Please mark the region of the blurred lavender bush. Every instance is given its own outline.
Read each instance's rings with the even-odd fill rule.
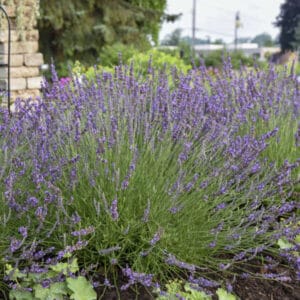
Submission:
[[[228,60],[223,70],[211,76],[203,66],[184,75],[172,70],[174,82],[169,85],[169,74],[153,69],[150,63],[145,78],[137,79],[132,66],[116,66],[114,73],[98,73],[94,80],[65,79],[61,82],[53,71],[52,83],[44,83],[43,96],[36,100],[19,100],[16,104],[16,111],[10,119],[6,110],[1,110],[0,138],[1,213],[0,243],[1,264],[9,263],[25,273],[46,273],[50,267],[69,255],[76,256],[81,270],[93,280],[97,281],[97,271],[106,270],[107,275],[121,270],[129,282],[121,287],[126,290],[132,284],[141,283],[149,287],[158,282],[162,283],[179,273],[188,275],[190,284],[206,287],[219,285],[206,279],[214,272],[234,272],[235,268],[264,253],[272,257],[272,262],[279,256],[278,239],[283,238],[295,246],[281,253],[299,273],[299,259],[292,254],[299,248],[294,239],[299,232],[299,200],[294,197],[299,175],[299,122],[300,107],[299,84],[291,73],[276,73],[272,67],[266,71],[233,71]],[[106,277],[104,282],[94,282],[99,285],[111,285]],[[1,274],[3,280],[9,283],[9,278]]]

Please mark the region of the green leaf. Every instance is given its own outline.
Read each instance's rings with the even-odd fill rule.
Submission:
[[[219,289],[216,292],[216,293],[218,296],[219,300],[237,300],[236,296],[230,293],[229,293],[225,290],[221,288],[217,288]]]
[[[51,293],[49,288],[43,288],[41,285],[37,284],[39,285],[35,285],[33,289],[34,289],[35,293],[35,298],[41,300],[51,300],[49,299],[53,300],[53,298],[51,298]]]
[[[65,282],[58,282],[51,284],[50,289],[51,293],[57,295],[66,295],[68,294],[68,290],[67,286]]]
[[[191,287],[190,284],[186,283],[184,287],[185,291],[190,293],[192,295],[189,295],[187,299],[196,300],[210,300],[211,298],[210,296],[206,295],[203,291],[199,291]]]
[[[64,299],[64,295],[67,295],[67,288],[65,283],[62,283],[59,282],[51,284],[49,288],[44,288],[39,284],[35,285],[33,289],[34,289],[35,293],[35,299],[44,300],[62,300]]]
[[[96,300],[97,296],[97,295],[93,288],[91,284],[85,277],[81,276],[80,276],[76,278],[67,278],[66,280],[68,287],[73,293],[70,298],[70,299],[79,300]]]
[[[20,272],[20,270],[16,268],[13,268],[10,264],[6,264],[5,268],[6,268],[5,274],[6,273],[10,278],[10,280],[17,281],[17,279],[24,279],[26,276],[26,274]]]
[[[14,300],[14,299],[19,300],[33,300],[35,299],[32,294],[33,293],[31,293],[27,291],[11,290],[9,293],[9,299]]]
[[[277,243],[281,250],[282,249],[289,249],[293,247],[293,245],[284,239],[279,239],[277,242]]]
[[[55,265],[50,267],[52,270],[58,273],[64,273],[62,274],[67,275],[69,271],[70,272],[74,273],[78,271],[79,269],[77,259],[76,257],[75,259],[73,259],[71,263],[59,263]]]

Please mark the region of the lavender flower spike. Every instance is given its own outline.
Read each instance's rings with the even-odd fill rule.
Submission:
[[[111,216],[114,221],[117,221],[119,219],[118,206],[118,202],[116,197],[112,202],[110,209]]]

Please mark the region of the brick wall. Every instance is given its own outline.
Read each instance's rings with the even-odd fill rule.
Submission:
[[[7,2],[7,6],[4,0],[3,6],[9,15],[12,27],[11,34],[11,55],[10,60],[11,66],[10,70],[11,94],[11,101],[13,102],[17,96],[23,98],[39,96],[42,78],[40,75],[40,67],[43,63],[43,54],[38,52],[39,31],[35,28],[36,24],[36,19],[32,23],[32,19],[35,18],[33,9],[32,11],[33,4],[36,0],[17,0]],[[8,31],[3,24],[7,23],[4,18],[0,31],[0,63],[7,63],[8,43]],[[21,2],[25,9],[21,17],[24,24],[30,20],[33,28],[26,28],[26,25],[23,31],[18,30],[17,22],[18,14],[18,6]],[[0,89],[7,90],[7,67],[0,67]],[[6,97],[3,97],[3,103],[5,106]]]

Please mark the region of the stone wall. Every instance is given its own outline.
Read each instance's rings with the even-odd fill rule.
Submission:
[[[18,97],[27,98],[39,95],[42,78],[40,75],[40,67],[43,63],[43,54],[38,52],[38,47],[39,33],[35,26],[37,22],[34,10],[32,9],[37,2],[36,0],[15,0],[13,1],[5,1],[3,6],[9,15],[11,23],[11,38],[10,77],[11,103]],[[7,26],[5,26],[6,20],[2,18],[1,22],[0,37],[0,63],[7,63],[8,43],[8,35]],[[7,67],[0,67],[0,88],[7,91]],[[22,18],[22,23],[25,24],[21,30],[18,25],[18,18]],[[22,5],[22,10],[20,13],[20,5]],[[3,102],[5,102],[6,97],[3,97]],[[27,23],[32,25],[30,26],[26,26]]]

